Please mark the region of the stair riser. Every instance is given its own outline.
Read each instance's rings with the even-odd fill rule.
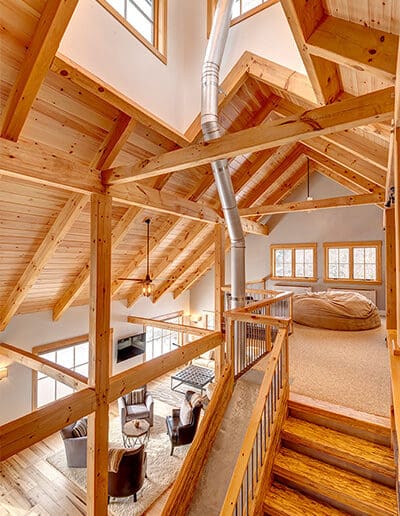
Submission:
[[[359,475],[365,478],[375,481],[392,488],[395,488],[395,473],[393,470],[392,474],[386,474],[389,472],[379,472],[375,470],[368,464],[362,465],[351,462],[351,457],[338,457],[326,452],[325,450],[320,450],[307,445],[292,442],[284,433],[282,436],[282,445],[293,450],[324,462],[341,468]]]
[[[386,512],[377,512],[370,507],[363,504],[363,507],[354,507],[353,503],[358,503],[349,499],[340,498],[334,493],[322,493],[317,486],[312,487],[304,485],[300,479],[295,480],[287,477],[284,472],[275,471],[274,474],[274,480],[286,485],[291,488],[297,490],[313,499],[332,506],[346,514],[354,516],[387,516]]]
[[[348,421],[336,418],[335,415],[330,416],[324,415],[319,413],[296,407],[290,407],[289,412],[290,416],[300,419],[335,430],[379,444],[390,447],[391,445],[391,440],[390,431],[385,429],[376,429],[363,425],[358,425],[357,421],[353,420]]]

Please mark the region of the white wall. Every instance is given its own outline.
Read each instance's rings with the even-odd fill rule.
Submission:
[[[14,316],[4,332],[0,332],[0,340],[29,351],[36,346],[88,333],[88,306],[80,306],[70,308],[58,322],[52,321],[52,312],[48,311]],[[111,326],[114,330],[113,337],[114,345],[119,338],[143,331],[141,326],[137,326],[126,322],[127,315],[138,315],[146,317],[151,317],[181,310],[189,313],[189,293],[185,292],[174,301],[171,294],[166,294],[155,305],[147,298],[141,298],[131,309],[127,309],[124,303],[120,301],[113,301],[112,306]],[[0,381],[0,425],[30,412],[32,408],[32,370],[14,363],[9,366],[9,373],[8,378]],[[133,366],[140,362],[142,358],[133,358],[118,364],[116,362],[116,351],[114,347],[114,357],[113,370],[114,374]],[[0,365],[6,365],[0,354]]]
[[[284,243],[318,243],[318,282],[311,283],[296,281],[295,284],[310,284],[314,290],[325,290],[330,287],[346,287],[345,283],[331,283],[327,284],[322,281],[323,276],[324,258],[322,243],[330,241],[358,241],[381,240],[383,244],[382,249],[382,285],[373,285],[369,287],[365,284],[347,286],[348,288],[377,289],[377,307],[384,310],[385,304],[385,293],[384,289],[385,273],[385,249],[384,242],[385,236],[382,227],[382,210],[374,206],[361,206],[357,207],[323,210],[306,213],[289,214],[284,215],[268,237],[264,237],[251,235],[246,237],[246,280],[257,280],[270,273],[270,245]],[[191,289],[190,306],[192,312],[199,312],[203,309],[213,310],[214,304],[213,294],[214,272],[211,271]],[[314,199],[349,195],[349,191],[331,180],[318,174],[311,176],[310,189]],[[307,198],[305,187],[300,187],[288,198],[288,202]],[[226,254],[226,283],[230,283],[230,253]],[[277,283],[285,284],[283,280]],[[270,282],[271,288],[275,282]]]
[[[207,43],[206,34],[207,0],[168,0],[167,65],[165,65],[95,0],[80,0],[58,50],[166,122],[182,132],[186,130],[200,110],[200,87],[201,69]],[[280,4],[277,4],[241,22],[230,29],[221,74],[221,81],[246,49],[250,51],[305,74],[299,54]]]

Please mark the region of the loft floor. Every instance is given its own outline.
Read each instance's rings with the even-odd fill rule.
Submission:
[[[290,391],[296,393],[316,399],[351,408],[358,411],[388,417],[390,413],[390,377],[388,355],[385,339],[385,324],[383,320],[382,327],[372,330],[347,332],[316,329],[295,324],[293,333],[289,340],[290,378]]]

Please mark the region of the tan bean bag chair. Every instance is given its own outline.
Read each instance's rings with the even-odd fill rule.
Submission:
[[[378,310],[374,303],[361,294],[354,292],[333,291],[327,292],[313,292],[305,294],[293,295],[293,320],[300,324],[313,327],[335,330],[352,331],[364,330],[376,328],[381,325],[381,321]]]

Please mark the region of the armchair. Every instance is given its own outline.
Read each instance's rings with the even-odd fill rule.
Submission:
[[[153,426],[154,412],[154,402],[151,394],[147,390],[146,384],[139,389],[136,389],[128,394],[123,396],[118,399],[118,404],[121,422],[122,429],[125,423],[134,419],[144,419],[149,422],[150,426]]]
[[[77,437],[73,435],[73,430],[76,423],[73,423],[63,428],[60,432],[65,448],[67,463],[68,467],[75,468],[87,468],[87,435],[83,436]]]
[[[170,455],[172,455],[175,447],[191,443],[193,441],[197,428],[200,417],[201,407],[202,409],[202,403],[196,403],[193,407],[190,403],[190,400],[193,394],[196,394],[192,391],[187,391],[184,400],[180,409],[172,409],[172,416],[167,416],[166,419],[167,432],[171,442],[171,450]]]
[[[137,500],[137,493],[143,485],[146,475],[147,456],[144,450],[144,445],[133,449],[127,449],[124,454],[119,465],[117,472],[108,471],[108,502],[111,497],[126,497],[132,495],[135,503]]]

